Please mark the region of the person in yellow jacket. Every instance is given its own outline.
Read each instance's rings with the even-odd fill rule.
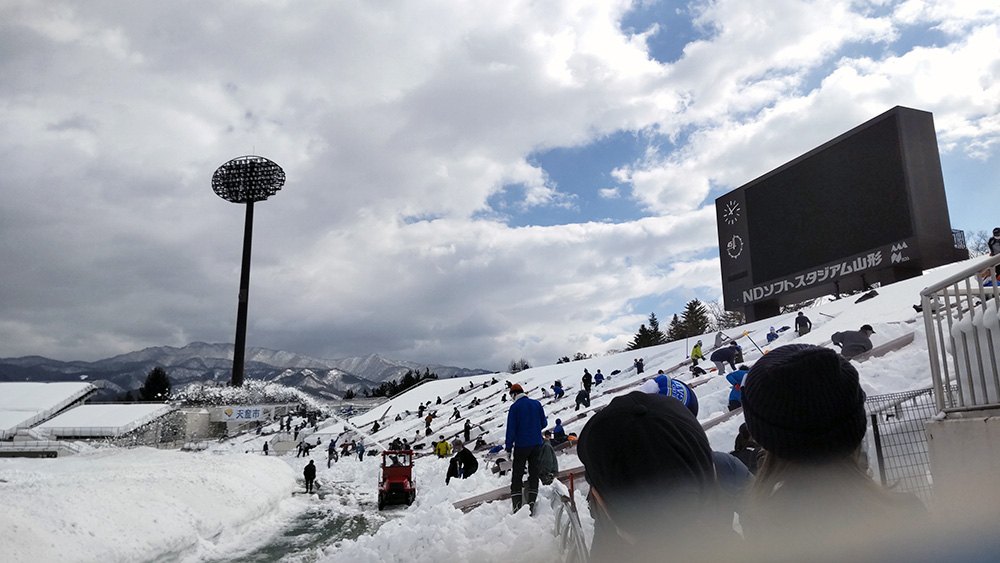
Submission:
[[[442,434],[435,446],[435,452],[437,456],[442,458],[447,457],[451,455],[452,450],[451,446],[449,442],[445,440]]]
[[[693,366],[697,366],[699,360],[706,360],[702,352],[702,341],[698,340],[694,347],[692,349],[690,356]]]

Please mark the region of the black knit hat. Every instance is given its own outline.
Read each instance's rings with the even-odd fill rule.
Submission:
[[[700,501],[708,491],[714,490],[715,480],[711,450],[706,434],[698,421],[680,401],[663,395],[632,392],[626,395],[617,397],[589,420],[581,432],[577,447],[579,456],[585,467],[588,481],[600,494],[609,513],[621,524],[633,519],[648,518],[650,509],[662,513],[664,497],[684,497],[688,503]]]
[[[852,452],[861,442],[866,432],[865,393],[860,387],[858,373],[848,360],[830,349],[813,345],[793,344],[775,349],[756,362],[747,375],[742,390],[742,401],[745,419],[751,435],[763,448],[781,458],[804,461],[828,459]]]

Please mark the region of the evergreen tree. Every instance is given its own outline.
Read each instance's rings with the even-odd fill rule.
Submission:
[[[669,324],[666,339],[671,342],[684,338],[684,336],[680,321],[677,314],[674,314]]]
[[[663,344],[668,342],[666,335],[660,330],[658,320],[655,315],[655,313],[650,313],[649,320],[649,337],[651,342],[651,346]]]
[[[681,316],[680,326],[683,334],[679,337],[694,337],[699,336],[709,331],[711,326],[711,320],[706,309],[698,299],[693,299],[686,304],[685,309]]]
[[[164,401],[169,398],[171,389],[171,382],[165,370],[160,367],[156,367],[149,372],[145,381],[144,385],[140,388],[139,393],[141,400],[149,402],[158,401]]]
[[[557,364],[569,363],[571,361],[569,357],[568,356],[564,356],[560,358],[559,358],[556,363]]]
[[[344,395],[343,398],[345,400],[349,400],[355,398],[356,394],[354,391],[349,389]]]
[[[644,324],[641,325],[637,333],[626,349],[627,350],[634,350],[651,346],[659,345],[668,342],[667,336],[660,330],[658,320],[653,312],[649,314],[649,328]]]
[[[508,372],[513,374],[531,368],[526,359],[522,359],[518,360],[512,360],[508,367]]]

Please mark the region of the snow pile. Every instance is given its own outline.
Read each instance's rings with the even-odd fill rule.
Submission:
[[[4,499],[0,519],[4,561],[100,561],[104,563],[152,560],[165,553],[176,553],[194,549],[200,542],[217,541],[223,533],[237,533],[253,521],[273,515],[295,485],[289,466],[276,459],[256,456],[196,454],[140,448],[129,450],[110,449],[57,459],[4,459],[0,469],[0,495]]]
[[[212,386],[201,383],[191,383],[178,392],[173,393],[172,399],[187,405],[246,405],[280,403],[300,403],[311,409],[318,410],[324,407],[309,395],[297,389],[276,383],[259,380],[247,379],[241,387],[221,386]]]

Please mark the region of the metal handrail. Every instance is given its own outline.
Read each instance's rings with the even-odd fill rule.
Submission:
[[[550,498],[551,505],[554,511],[554,533],[559,542],[562,563],[589,563],[589,552],[576,505],[571,496],[571,493],[561,481],[556,480],[552,482],[552,486],[545,489]]]
[[[990,256],[978,261],[973,265],[921,291],[921,301],[932,379],[937,407],[942,412],[949,413],[1000,408],[1000,372],[997,363],[996,351],[1000,337],[989,326],[1000,309],[1000,288],[997,283],[995,270],[1000,263],[1000,256]],[[957,339],[955,332],[958,325],[972,330],[960,330]],[[958,392],[950,392],[953,385]],[[982,276],[988,269],[989,275]]]

